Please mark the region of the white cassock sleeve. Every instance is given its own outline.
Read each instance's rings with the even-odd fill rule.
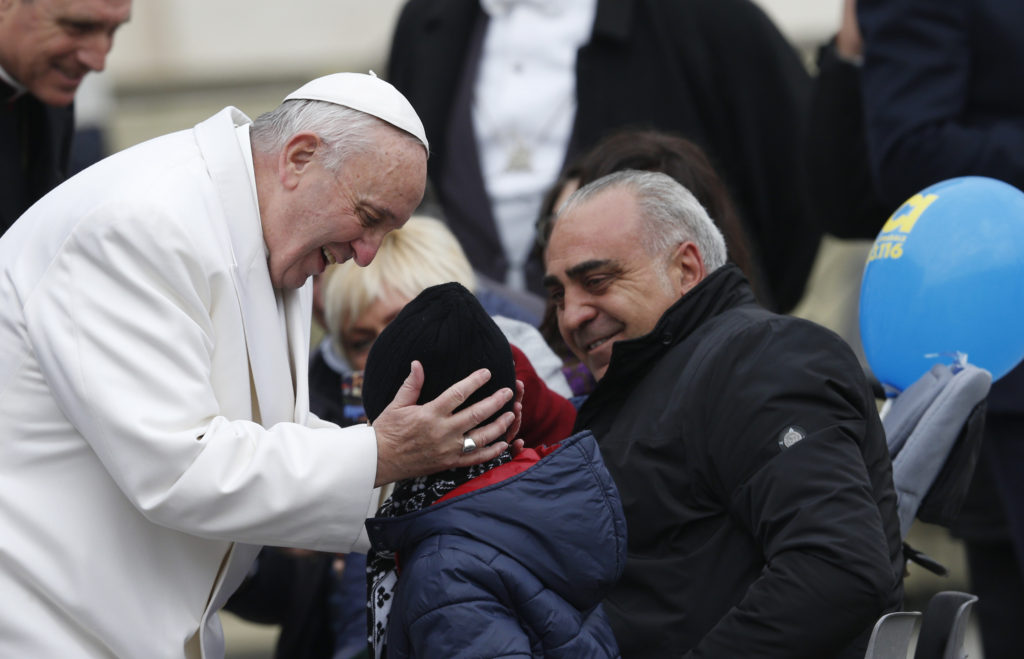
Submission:
[[[267,429],[236,414],[226,415],[222,401],[250,396],[247,369],[224,374],[218,350],[246,350],[240,316],[229,323],[215,317],[218,308],[238,304],[226,266],[210,258],[211,248],[197,243],[181,223],[154,205],[127,208],[102,208],[103,218],[87,217],[88,230],[73,230],[25,304],[27,333],[52,396],[130,502],[153,523],[202,537],[331,551],[348,551],[362,534],[365,517],[375,508],[376,439],[368,425],[345,429],[317,420],[309,426],[282,422]]]

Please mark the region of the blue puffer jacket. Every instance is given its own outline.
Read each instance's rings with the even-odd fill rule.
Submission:
[[[367,527],[375,548],[398,552],[399,579],[388,621],[388,659],[406,657],[494,658],[499,657],[619,657],[616,642],[599,604],[623,570],[626,553],[626,527],[618,492],[604,466],[594,437],[583,431],[566,440],[526,470],[491,485],[440,502],[427,509],[400,517],[368,520]]]

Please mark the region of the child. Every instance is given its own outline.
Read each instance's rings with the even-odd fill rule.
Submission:
[[[515,458],[507,452],[487,463],[398,482],[376,517],[366,522],[373,548],[368,556],[368,626],[375,657],[609,657],[618,657],[617,646],[599,603],[621,572],[626,554],[626,528],[617,491],[605,468],[592,435],[581,432],[554,445],[522,450]],[[363,384],[364,408],[371,423],[402,385],[412,359],[422,362],[425,378],[420,400],[429,400],[474,370],[487,367],[492,379],[465,404],[516,384],[513,358],[506,339],[472,294],[458,283],[429,287],[405,307],[376,340],[367,361]]]

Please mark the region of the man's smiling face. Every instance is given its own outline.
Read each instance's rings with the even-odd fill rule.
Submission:
[[[131,0],[2,0],[0,4],[0,66],[42,102],[55,106],[65,106],[71,104],[82,80],[89,71],[103,71],[117,29],[130,18]]]
[[[555,305],[560,332],[567,345],[598,379],[603,378],[608,366],[614,341],[642,336],[650,332],[664,312],[679,299],[683,291],[674,286],[670,255],[651,255],[644,245],[639,209],[632,192],[621,188],[614,188],[599,193],[559,217],[552,232],[545,257],[546,271],[545,284]]]

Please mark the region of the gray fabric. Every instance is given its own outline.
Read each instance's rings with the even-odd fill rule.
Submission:
[[[901,535],[905,537],[923,500],[943,466],[964,423],[975,406],[985,398],[991,385],[991,375],[988,371],[963,362],[952,367],[942,364],[935,364],[931,370],[893,399],[883,418],[889,448],[893,463],[893,479],[897,493]]]

